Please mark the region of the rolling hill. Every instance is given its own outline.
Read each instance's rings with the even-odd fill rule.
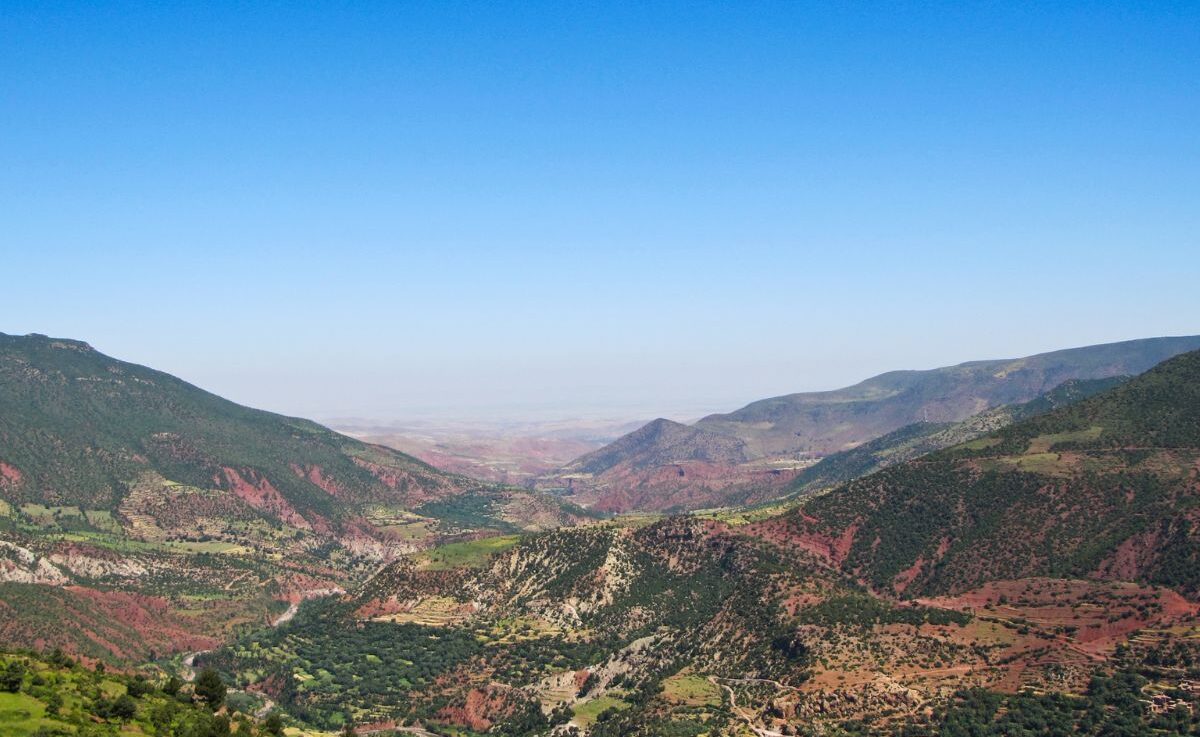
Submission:
[[[754,402],[732,413],[706,416],[689,427],[695,432],[690,436],[678,427],[667,433],[644,427],[544,478],[538,488],[565,488],[583,503],[614,511],[686,509],[765,500],[780,494],[796,474],[815,460],[853,447],[917,422],[956,423],[995,407],[1030,401],[1071,379],[1098,379],[1137,374],[1172,356],[1200,348],[1200,336],[1143,339],[1063,350],[1016,359],[977,361],[932,370],[888,372],[840,390],[786,395]],[[722,459],[712,460],[709,448],[728,448]]]

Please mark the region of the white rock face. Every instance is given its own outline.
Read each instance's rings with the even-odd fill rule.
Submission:
[[[72,554],[54,553],[49,556],[49,561],[81,577],[97,579],[110,577],[131,578],[139,578],[145,576],[149,570],[140,562],[131,558],[108,559],[84,555]]]
[[[66,585],[70,579],[57,567],[52,562],[28,549],[7,541],[0,541],[0,582],[31,583],[54,585]]]

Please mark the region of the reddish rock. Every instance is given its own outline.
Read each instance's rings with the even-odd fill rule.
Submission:
[[[291,526],[303,529],[314,528],[267,479],[252,471],[246,471],[244,476],[238,470],[228,467],[222,467],[224,479],[219,476],[215,479],[216,483],[221,484],[233,491],[237,496],[256,509],[272,514]]]
[[[465,696],[440,711],[437,716],[447,722],[479,732],[486,732],[496,723],[514,714],[524,698],[517,690],[497,684],[492,684],[482,688],[474,688],[467,692]]]
[[[0,461],[0,487],[9,486],[17,486],[23,481],[23,475],[16,467],[2,461]]]

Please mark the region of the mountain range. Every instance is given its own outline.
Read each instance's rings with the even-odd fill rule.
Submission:
[[[1103,379],[1070,380],[1028,402],[996,407],[958,422],[948,423],[920,422],[905,426],[848,450],[829,455],[800,472],[790,485],[788,491],[794,495],[807,495],[845,483],[887,467],[971,440],[1020,420],[1036,416],[1073,403],[1118,385],[1130,377],[1117,376]]]
[[[914,423],[956,423],[1002,405],[1028,402],[1072,379],[1099,379],[1138,374],[1172,356],[1200,347],[1200,336],[1143,339],[1055,351],[1017,359],[975,361],[932,370],[887,372],[846,388],[831,391],[793,394],[757,401],[731,413],[706,416],[688,427],[662,418],[578,459],[540,480],[538,488],[562,490],[582,504],[609,511],[693,509],[768,500],[813,461],[854,447]]]
[[[1141,372],[1139,359],[1180,347],[1177,339],[1120,344],[1032,362],[1021,389],[992,390],[988,401],[1040,390],[952,422],[911,422],[792,474],[759,505],[672,515],[648,513],[602,518],[546,494],[473,480],[438,470],[401,453],[345,437],[314,423],[241,407],[162,373],[109,358],[80,342],[33,336],[0,336],[0,645],[12,652],[0,656],[0,726],[18,733],[225,735],[231,722],[260,737],[285,724],[294,737],[358,728],[363,734],[454,735],[891,735],[1127,734],[1183,736],[1200,728],[1200,349],[1178,353]],[[659,421],[579,467],[598,470],[632,447],[664,451],[637,456],[647,470],[699,447],[704,457],[670,463],[753,463],[750,444],[702,427]],[[951,397],[971,394],[944,377],[934,380]],[[214,681],[225,699],[205,698]],[[105,678],[104,665],[128,672]]]

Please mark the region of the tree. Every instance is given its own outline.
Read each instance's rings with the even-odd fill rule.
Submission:
[[[0,671],[0,691],[15,693],[19,691],[22,687],[25,673],[25,665],[19,661],[14,660],[8,663],[6,667]]]
[[[262,729],[265,733],[274,737],[282,737],[284,726],[282,718],[278,712],[272,711],[267,717],[262,725]]]
[[[133,698],[126,694],[122,694],[113,701],[109,708],[109,713],[114,717],[125,722],[135,716],[137,709],[136,703]]]
[[[173,675],[170,675],[162,687],[163,693],[169,696],[176,696],[182,687],[183,683],[180,679]]]
[[[59,668],[68,669],[74,667],[74,661],[59,647],[55,647],[51,652],[47,658],[49,662]]]
[[[144,676],[139,674],[131,681],[127,685],[127,694],[134,698],[140,698],[150,692],[151,688],[150,684],[145,680]]]
[[[227,690],[226,686],[217,671],[210,667],[201,671],[195,680],[195,694],[207,704],[214,712],[224,701]]]

